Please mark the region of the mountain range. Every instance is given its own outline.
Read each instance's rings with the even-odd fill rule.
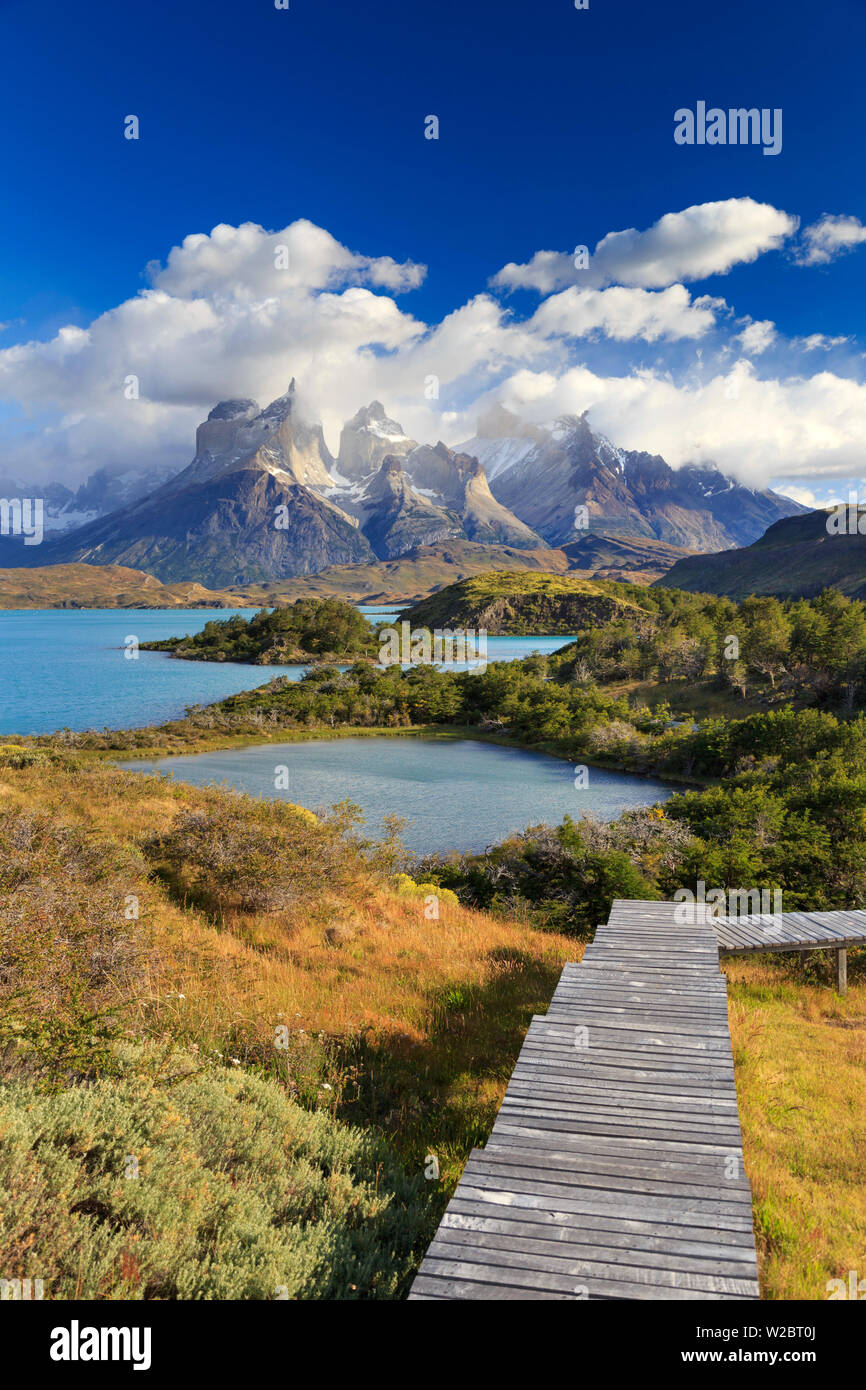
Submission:
[[[60,534],[50,532],[41,546],[25,548],[19,538],[0,537],[0,564],[11,567],[80,562],[142,569],[167,583],[192,580],[216,587],[314,574],[332,566],[388,562],[420,548],[460,541],[530,550],[565,547],[571,566],[582,568],[580,546],[589,554],[601,541],[657,545],[660,570],[689,550],[721,549],[753,542],[773,521],[805,510],[786,496],[747,488],[709,466],[674,469],[657,455],[622,450],[592,431],[585,416],[563,417],[552,430],[534,426],[498,406],[479,418],[476,435],[456,448],[413,441],[375,400],[344,425],[336,458],[328,450],[321,425],[303,416],[293,380],[286,393],[263,409],[250,398],[222,400],[197,429],[195,456],[182,472],[159,480],[143,494],[124,495],[115,508]],[[95,474],[80,498],[69,493],[76,505],[93,501],[99,478]],[[117,498],[118,484],[106,477],[105,492]]]

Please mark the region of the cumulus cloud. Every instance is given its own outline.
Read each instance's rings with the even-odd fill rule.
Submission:
[[[573,284],[595,288],[610,283],[652,289],[726,273],[736,264],[749,263],[768,251],[779,249],[798,228],[798,219],[770,205],[745,197],[696,205],[677,213],[666,214],[645,232],[632,229],[608,233],[597,245],[586,270],[576,269],[574,256],[552,251],[539,251],[525,264],[508,263],[491,279],[493,287],[508,290],[527,288],[546,294]]]
[[[471,436],[478,407],[500,398],[542,424],[562,413],[589,410],[593,423],[623,445],[659,451],[674,464],[709,458],[754,482],[818,472],[848,474],[866,431],[866,386],[829,372],[804,377],[800,352],[796,374],[775,376],[761,379],[750,360],[778,343],[773,323],[741,316],[728,328],[733,311],[723,299],[692,296],[683,283],[660,283],[678,272],[685,278],[748,259],[773,245],[796,220],[746,198],[662,217],[648,233],[615,233],[598,244],[596,274],[654,281],[656,286],[571,284],[551,292],[523,319],[490,293],[480,293],[430,325],[397,301],[422,281],[423,266],[353,251],[304,219],[273,233],[251,223],[188,237],[149,270],[150,286],[83,327],[66,326],[48,340],[17,343],[0,352],[0,396],[12,404],[0,419],[5,474],[29,479],[59,479],[73,485],[100,466],[182,468],[191,458],[195,426],[219,398],[249,396],[265,405],[297,378],[303,407],[322,420],[330,447],[336,450],[341,424],[362,405],[377,397],[416,439],[457,442]],[[798,342],[804,353],[837,342],[817,333]],[[125,387],[131,375],[139,381],[138,399],[129,399]],[[653,344],[652,366],[642,357]],[[426,389],[435,377],[440,395]]]
[[[776,329],[774,323],[769,320],[754,321],[749,319],[741,332],[735,335],[734,341],[738,343],[743,352],[748,356],[757,356],[768,350],[773,344],[777,337]]]
[[[188,237],[168,255],[166,265],[149,264],[150,287],[102,315],[86,328],[64,327],[51,340],[21,343],[0,352],[0,395],[33,416],[55,413],[48,434],[41,426],[29,433],[18,424],[3,446],[10,471],[44,463],[44,473],[74,480],[89,457],[92,467],[121,457],[132,468],[151,464],[156,451],[176,468],[188,462],[195,424],[217,399],[244,394],[267,402],[283,392],[294,375],[304,384],[313,410],[332,406],[331,432],[340,430],[348,374],[382,354],[396,353],[421,336],[426,327],[398,306],[392,294],[420,284],[425,269],[415,263],[355,254],[322,229],[303,219],[273,234],[250,222]],[[137,379],[139,399],[128,400],[125,384],[132,375]]]
[[[854,216],[824,214],[817,222],[804,229],[800,244],[795,253],[795,260],[802,265],[826,264],[840,255],[852,250],[866,240],[866,227]]]
[[[147,268],[153,285],[179,298],[219,293],[245,301],[285,293],[287,287],[309,291],[336,287],[349,281],[360,280],[396,293],[418,287],[426,276],[426,267],[410,261],[399,264],[389,256],[370,257],[351,252],[324,229],[305,219],[300,219],[278,232],[267,232],[255,222],[234,226],[219,223],[209,234],[200,233],[187,236],[179,247],[172,248],[164,266],[152,261]]]
[[[598,291],[580,289],[573,286],[546,299],[529,321],[528,327],[544,336],[585,337],[598,333],[620,341],[640,339],[648,342],[701,337],[716,325],[715,310],[722,302],[703,297],[693,303],[689,292],[680,284],[659,292],[623,287],[615,287]]]
[[[675,382],[669,375],[651,370],[632,371],[621,376],[600,376],[581,364],[559,373],[517,370],[497,393],[507,407],[539,424],[561,415],[588,411],[592,424],[623,447],[661,453],[674,467],[689,462],[713,462],[751,485],[765,486],[772,477],[846,476],[862,466],[862,441],[866,427],[866,385],[825,371],[812,377],[760,378],[750,361],[743,359],[701,381]]]

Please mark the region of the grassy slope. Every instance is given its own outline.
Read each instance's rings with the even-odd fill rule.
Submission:
[[[620,608],[626,610],[631,605],[618,592],[615,584],[581,575],[555,575],[520,572],[495,572],[474,577],[452,585],[411,607],[403,616],[417,626],[433,628],[461,627],[484,628],[491,634],[572,633],[580,627],[607,620]]]
[[[457,542],[446,545],[423,547],[399,559],[375,564],[335,566],[315,575],[269,583],[257,583],[213,591],[194,581],[165,584],[146,572],[122,566],[103,566],[73,563],[30,569],[0,569],[0,609],[167,607],[262,607],[303,597],[337,597],[352,601],[412,601],[462,577],[492,569],[533,569],[555,572],[567,571],[569,562],[561,550],[519,550],[509,547]]]
[[[747,547],[713,554],[694,555],[681,560],[655,583],[657,587],[677,588],[693,592],[718,594],[740,600],[752,594],[774,596],[778,598],[814,597],[829,586],[851,597],[863,598],[865,592],[866,534],[828,534],[827,527],[829,512],[821,511],[777,521],[758,541]]]
[[[165,585],[153,576],[137,569],[114,565],[102,566],[71,563],[32,569],[0,569],[0,609],[87,608],[175,608],[243,606],[245,600],[207,589],[194,581]]]
[[[260,826],[267,809],[227,793],[120,773],[83,759],[74,770],[63,758],[51,765],[0,771],[0,796],[7,812],[44,813],[83,830],[109,874],[101,895],[140,894],[147,939],[146,972],[139,980],[103,984],[102,1005],[122,1005],[127,1035],[146,1048],[159,1038],[164,1046],[139,1065],[138,1092],[156,1085],[168,1042],[177,1045],[168,1072],[184,1071],[191,1056],[207,1067],[200,1084],[214,1086],[235,1057],[243,1075],[275,1083],[304,1107],[384,1136],[401,1170],[388,1178],[397,1192],[418,1175],[431,1152],[439,1159],[442,1179],[404,1213],[412,1248],[391,1266],[378,1251],[377,1275],[363,1296],[402,1291],[470,1150],[488,1134],[531,1015],[545,1010],[564,960],[579,958],[583,947],[560,936],[443,903],[438,922],[425,919],[423,898],[402,896],[351,859],[327,874],[328,893],[321,893],[319,833],[307,818],[298,818],[294,852],[274,859],[297,886],[296,900],[282,911],[208,910],[190,899],[187,885],[152,879],[134,865],[138,847],[191,811],[219,818],[230,805]],[[817,956],[805,981],[795,958],[727,959],[732,1036],[747,1167],[753,1187],[764,1297],[824,1297],[826,1281],[856,1268],[866,1232],[866,1187],[859,1134],[864,1103],[866,985],[853,975],[847,999],[836,999],[827,963]],[[70,995],[67,954],[32,961],[31,977],[47,1017]],[[293,1278],[313,1280],[314,1296],[323,1296],[306,1245],[293,1253]],[[58,1279],[81,1257],[80,1238],[65,1228]],[[191,1090],[187,1110],[182,1081],[176,1102],[188,1128],[200,1097]],[[272,1030],[283,1020],[289,1028],[289,1051],[275,1053]],[[127,1287],[138,1266],[120,1259],[114,1292]],[[114,1256],[100,1246],[95,1271],[111,1282]],[[206,1172],[216,1136],[198,1139],[198,1163]],[[355,1260],[356,1250],[331,1248],[323,1263]],[[101,1169],[83,1177],[102,1194],[108,1178]],[[143,1266],[137,1297],[152,1279],[155,1254]],[[112,869],[109,843],[134,857]],[[250,1093],[250,1106],[277,1106],[278,1098]],[[354,1164],[362,1206],[367,1175]],[[196,1242],[184,1246],[185,1260],[202,1258]],[[66,876],[55,885],[64,903],[71,896]],[[249,1173],[272,1158],[249,1155]],[[14,1241],[5,1251],[8,1268],[16,1269]],[[221,1296],[207,1280],[201,1297]],[[105,949],[102,932],[86,948]],[[57,937],[57,912],[51,914],[51,940]]]
[[[746,1167],[751,1183],[763,1297],[826,1299],[829,1278],[847,1278],[849,1269],[861,1269],[866,1231],[866,1180],[862,1139],[863,1116],[866,1111],[866,980],[851,980],[846,998],[839,998],[833,991],[830,952],[810,955],[805,978],[795,954],[759,960],[725,956],[722,963],[729,982],[729,1012]]]
[[[545,1009],[565,959],[580,954],[573,941],[442,902],[439,921],[426,920],[424,897],[399,893],[302,813],[291,832],[291,848],[269,854],[258,878],[285,887],[289,898],[279,910],[200,902],[187,871],[174,880],[148,877],[140,846],[193,810],[214,820],[213,845],[222,852],[229,816],[249,821],[251,843],[267,832],[268,804],[85,763],[74,768],[63,759],[0,771],[0,797],[6,816],[46,815],[53,826],[73,828],[94,851],[97,877],[78,891],[70,864],[47,858],[22,889],[29,903],[24,933],[14,905],[0,914],[0,945],[6,963],[6,1041],[16,1008],[30,1026],[20,1047],[3,1055],[3,1071],[19,1092],[0,1113],[0,1134],[20,1128],[25,1100],[19,1088],[46,1076],[92,1074],[94,1037],[104,1064],[116,1045],[93,1020],[94,1010],[121,1018],[123,1045],[163,1044],[135,1068],[138,1089],[158,1086],[158,1064],[177,1084],[177,1124],[192,1125],[195,1103],[177,1079],[193,1056],[217,1082],[235,1058],[242,1073],[274,1082],[303,1105],[383,1137],[394,1157],[382,1168],[395,1192],[419,1177],[431,1152],[440,1162],[441,1182],[426,1184],[407,1209],[411,1253],[390,1262],[379,1247],[375,1286],[400,1290],[426,1245],[470,1148],[489,1131],[532,1013]],[[125,1297],[130,1263],[103,1251],[92,1272],[81,1242],[91,1239],[85,1227],[73,1229],[71,1198],[105,1204],[112,1175],[96,1152],[88,1170],[63,1178],[49,1206],[63,1230],[64,1261],[55,1278],[69,1290],[75,1263],[86,1265],[83,1287]],[[0,1211],[0,1249],[7,1277],[26,1277],[26,1250],[15,1210]],[[193,1191],[204,1181],[216,1139],[212,1134],[197,1141]],[[141,927],[134,930],[122,920],[122,904],[130,892],[141,898]],[[138,1296],[154,1280],[155,1249],[142,1267]],[[288,1050],[274,1050],[274,1029],[288,1027]],[[26,1144],[14,1187],[25,1184]],[[253,1095],[250,1108],[278,1102]],[[245,1296],[264,1296],[253,1281]],[[75,1121],[92,1132],[96,1118]]]

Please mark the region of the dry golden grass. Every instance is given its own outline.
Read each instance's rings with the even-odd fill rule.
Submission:
[[[291,910],[210,914],[176,899],[160,881],[121,886],[149,901],[149,966],[145,984],[124,1016],[141,1031],[268,1071],[305,1102],[326,1106],[340,1117],[379,1127],[413,1164],[436,1152],[446,1189],[455,1182],[470,1147],[484,1138],[491,1125],[532,1014],[546,1008],[565,960],[578,958],[583,947],[567,937],[441,902],[438,920],[426,920],[424,898],[406,897],[362,865],[336,889],[327,876]],[[231,794],[117,771],[93,762],[70,773],[61,764],[1,772],[0,797],[7,810],[54,812],[65,823],[138,847],[192,809],[211,810]],[[275,1049],[276,1029],[288,1029],[288,1048]],[[299,824],[298,837],[314,831]]]
[[[751,1183],[763,1297],[778,1299],[826,1299],[828,1279],[847,1279],[850,1270],[866,1273],[866,982],[850,982],[847,997],[834,994],[829,958],[823,953],[809,964],[809,974],[823,976],[818,983],[802,977],[798,961],[722,959],[729,984],[729,1013],[746,1167]]]

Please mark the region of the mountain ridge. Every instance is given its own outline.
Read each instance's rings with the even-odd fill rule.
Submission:
[[[827,529],[835,508],[779,519],[753,544],[738,550],[684,557],[655,582],[654,587],[667,587],[742,599],[752,594],[782,598],[812,598],[826,588],[834,588],[852,598],[866,598],[866,534],[839,534]],[[866,510],[856,514],[866,530]]]
[[[192,581],[218,588],[315,574],[334,566],[388,562],[421,546],[463,541],[533,550],[578,544],[588,536],[605,537],[609,543],[659,545],[660,573],[679,551],[718,549],[754,541],[774,520],[805,510],[780,494],[747,488],[709,466],[672,469],[660,456],[621,449],[591,430],[586,415],[563,417],[553,430],[525,422],[499,406],[479,417],[478,428],[489,431],[454,449],[440,441],[433,445],[414,442],[376,399],[344,424],[336,459],[327,447],[321,424],[303,415],[293,378],[287,390],[263,409],[252,398],[229,398],[216,404],[196,430],[196,453],[186,468],[120,508],[25,550],[20,539],[0,538],[0,565],[40,568],[52,563],[115,564],[145,570],[164,582]],[[613,571],[624,568],[614,556]],[[650,568],[640,556],[639,571]]]

